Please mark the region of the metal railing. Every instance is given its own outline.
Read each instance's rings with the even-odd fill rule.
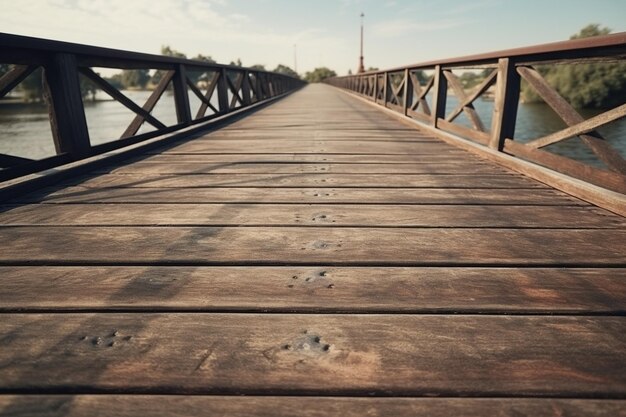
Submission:
[[[305,82],[287,75],[231,65],[223,65],[201,61],[117,50],[0,33],[0,64],[11,64],[8,71],[0,79],[0,98],[4,97],[36,70],[43,69],[42,82],[43,95],[48,108],[56,155],[37,160],[0,153],[0,181],[39,171],[123,147],[207,121],[257,103],[263,102],[290,92],[302,86]],[[117,140],[97,145],[91,145],[80,83],[83,78],[105,92],[136,115]],[[141,106],[129,98],[121,91],[94,71],[93,67],[124,69],[147,69],[160,71],[162,76],[145,103]],[[177,123],[168,126],[151,113],[167,89],[173,90]],[[202,72],[206,80],[202,90],[189,76],[190,72]],[[192,92],[200,102],[199,110],[192,115],[189,96]],[[137,134],[144,123],[151,125],[156,129],[147,133]]]
[[[568,41],[445,60],[429,62],[402,67],[333,78],[326,80],[328,84],[345,89],[434,129],[475,143],[489,149],[529,161],[558,172],[619,193],[626,193],[626,161],[596,129],[626,116],[626,97],[621,97],[621,104],[590,118],[586,119],[546,81],[539,68],[548,65],[597,63],[609,61],[622,66],[626,52],[626,32],[611,35]],[[523,81],[562,119],[566,128],[522,142],[514,138],[521,87]],[[544,147],[579,136],[582,145],[587,147],[601,163],[601,167],[548,151]],[[484,81],[468,92],[453,71],[467,68],[483,70]],[[494,96],[490,127],[486,127],[473,103],[489,90]],[[452,110],[445,107],[452,94],[459,102]],[[463,113],[469,121],[464,125],[455,122]]]

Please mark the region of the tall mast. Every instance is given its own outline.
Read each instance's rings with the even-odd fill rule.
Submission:
[[[359,65],[357,73],[361,73],[365,72],[364,64],[363,49],[363,23],[364,13],[361,13],[360,17],[361,17],[360,39],[360,56]]]

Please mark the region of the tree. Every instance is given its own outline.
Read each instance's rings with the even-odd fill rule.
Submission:
[[[459,79],[465,89],[471,89],[481,83],[484,79],[483,74],[478,74],[474,72],[468,72],[461,73]]]
[[[611,33],[611,29],[605,27],[603,28],[600,27],[600,24],[589,24],[579,31],[579,33],[570,36],[570,40],[600,36],[607,35]]]
[[[160,54],[164,56],[168,56],[172,57],[185,59],[187,58],[185,54],[172,48],[168,45],[162,45]],[[156,70],[150,79],[150,83],[155,85],[160,82],[164,74],[164,70]]]
[[[242,62],[240,58],[239,59],[238,57],[236,61],[231,61],[229,65],[234,66],[242,67]]]
[[[260,64],[256,64],[249,67],[250,69],[262,71],[266,71],[266,69],[264,65]],[[241,66],[240,64],[239,66]]]
[[[122,76],[121,72],[116,74],[111,75],[113,76],[103,78],[107,81],[107,82],[117,89],[120,90],[124,88],[124,85],[122,80]]]
[[[169,45],[162,45],[161,48],[161,55],[173,57],[187,59],[186,54],[171,48]]]
[[[294,71],[294,70],[287,66],[282,64],[278,64],[276,68],[272,71],[274,72],[287,75],[296,78],[300,78],[297,72]]]
[[[536,66],[537,70],[556,91],[572,105],[577,108],[611,108],[623,104],[626,93],[626,63],[621,62],[617,63],[599,63],[541,66]],[[608,34],[612,31],[608,28],[602,28],[597,24],[591,24],[581,29],[579,33],[572,35],[569,39],[577,39]],[[521,93],[522,99],[526,102],[538,102],[542,100],[539,96],[527,83],[523,83]]]
[[[211,56],[199,54],[191,59],[195,60],[200,61],[207,63],[216,63],[216,62]]]
[[[84,76],[79,76],[81,95],[83,99],[85,99],[90,96],[92,101],[96,101],[96,94],[99,89],[98,86]]]
[[[23,97],[25,101],[41,101],[43,98],[43,81],[44,73],[42,68],[38,68],[20,83],[18,88],[23,92]]]
[[[336,72],[326,67],[319,67],[310,72],[306,72],[304,79],[308,82],[313,83],[317,83],[322,81],[328,78],[336,76]]]
[[[137,70],[123,70],[121,74],[121,80],[123,88],[145,88],[147,84],[151,78],[149,74],[149,70],[145,69],[139,69]]]
[[[209,81],[210,77],[209,71],[189,71],[187,74],[191,81],[195,84],[199,82],[205,83]],[[216,63],[216,62],[211,56],[199,54],[191,59],[211,64]]]

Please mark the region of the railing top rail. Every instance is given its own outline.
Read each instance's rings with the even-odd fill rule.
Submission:
[[[134,67],[141,64],[148,68],[153,68],[157,69],[163,65],[170,66],[181,64],[196,67],[236,70],[248,69],[258,73],[275,74],[270,71],[254,69],[243,67],[201,61],[168,56],[135,52],[60,41],[5,33],[0,32],[0,63],[3,57],[2,49],[17,50],[31,50],[35,52],[62,53],[75,54],[80,60],[80,57],[92,58],[89,66],[124,68],[124,61],[135,63]],[[285,74],[279,74],[287,78],[294,78]],[[93,60],[94,57],[99,59]]]
[[[626,32],[620,32],[614,34],[534,45],[485,53],[429,61],[381,70],[370,71],[354,75],[371,75],[386,72],[394,72],[409,69],[431,68],[437,65],[445,66],[462,64],[477,65],[491,62],[503,57],[536,60],[548,60],[572,57],[584,57],[596,50],[610,48],[623,49],[622,53],[626,54]]]

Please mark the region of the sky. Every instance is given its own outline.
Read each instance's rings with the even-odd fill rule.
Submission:
[[[211,56],[220,63],[228,63],[240,57],[244,66],[263,64],[270,70],[280,63],[294,68],[296,55],[298,72],[302,73],[321,66],[329,67],[341,75],[357,69],[359,53],[360,14],[365,13],[364,57],[366,67],[388,68],[438,59],[564,40],[589,23],[598,23],[617,32],[626,31],[626,0],[371,0],[24,0],[0,0],[0,32],[45,38],[148,53],[159,53],[162,45],[168,45],[190,56],[201,54]]]

